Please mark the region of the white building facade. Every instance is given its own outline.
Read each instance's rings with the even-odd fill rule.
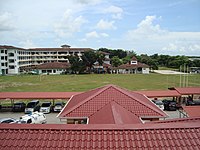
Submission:
[[[23,72],[24,71],[23,68],[25,67],[29,67],[39,65],[44,63],[55,62],[69,62],[67,58],[67,56],[71,55],[75,55],[82,56],[82,55],[85,51],[89,51],[93,49],[87,48],[70,48],[69,46],[60,48],[42,48],[26,49],[10,46],[0,46],[0,75],[15,74],[19,74]]]

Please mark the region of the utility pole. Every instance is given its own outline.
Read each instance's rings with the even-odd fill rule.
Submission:
[[[181,83],[182,79],[181,78],[181,72],[182,66],[180,66],[180,81],[179,86],[180,88],[182,84]]]
[[[184,69],[183,82],[183,87],[185,87],[185,76],[186,78],[185,73],[185,62],[184,65]]]
[[[187,64],[187,77],[186,84],[187,82],[186,86],[188,87],[189,75],[188,71],[189,73],[189,66]]]

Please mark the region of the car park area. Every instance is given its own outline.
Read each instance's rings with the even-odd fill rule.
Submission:
[[[18,124],[19,123],[27,123],[27,120],[29,123],[35,123],[34,121],[28,121],[30,118],[30,115],[33,115],[33,118],[37,118],[36,120],[38,119],[40,115],[38,114],[44,114],[46,121],[41,123],[54,124],[61,124],[60,120],[56,117],[62,109],[64,106],[66,102],[66,100],[58,100],[54,102],[55,101],[49,100],[17,100],[12,103],[10,101],[7,100],[1,101],[0,115],[0,119],[5,119],[12,118],[16,120]],[[22,121],[20,122],[20,118],[23,118]],[[37,113],[34,112],[39,112]],[[36,117],[34,114],[35,113]]]
[[[20,117],[25,115],[24,112],[0,112],[0,118],[9,118],[20,119]],[[48,114],[45,114],[47,122],[45,123],[50,124],[60,124],[63,122],[60,122],[59,118],[55,117],[59,114],[57,113],[52,113]]]
[[[62,124],[65,122],[60,122],[60,119],[56,117],[59,113],[60,112],[51,112],[53,113],[45,114],[47,121],[46,123],[49,124]],[[25,115],[24,112],[0,112],[0,118],[10,118],[19,119],[20,117]],[[179,112],[178,110],[176,111],[163,111],[167,114],[168,114],[169,117],[165,119],[179,118]]]

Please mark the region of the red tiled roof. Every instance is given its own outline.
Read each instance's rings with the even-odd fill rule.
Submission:
[[[68,99],[73,95],[79,94],[82,92],[0,92],[0,99],[5,99],[3,100],[8,99]]]
[[[186,112],[189,117],[200,117],[200,106],[183,106],[183,110]]]
[[[12,46],[6,45],[0,45],[0,49],[14,49],[25,50],[25,49]]]
[[[47,124],[42,125],[36,124],[4,124],[0,125],[0,141],[1,149],[84,149],[109,149],[113,150],[120,149],[153,149],[151,150],[160,149],[200,149],[200,122],[184,122],[182,123],[156,124],[146,124],[124,125],[69,125]]]
[[[137,116],[140,117],[145,118],[143,117],[152,118],[166,117],[167,115],[148,99],[142,95],[140,94],[131,92],[124,89],[122,89],[112,85],[108,85],[108,86],[103,87],[80,94],[74,96],[69,102],[67,106],[63,110],[60,114],[59,117],[89,117],[91,116],[104,107],[113,100],[115,102],[132,113]]]
[[[126,63],[128,64],[123,64],[117,67],[113,67],[113,69],[135,69],[140,67],[145,68],[149,68],[149,66],[145,64],[139,62],[136,64],[132,64]]]
[[[100,51],[98,51],[98,53],[106,55],[109,55],[111,53]]]
[[[154,124],[157,123],[155,124],[168,123],[174,123],[189,122],[200,122],[200,117],[190,117],[186,118],[178,118],[163,120],[157,121],[145,122],[145,124]]]
[[[105,106],[95,113],[90,117],[89,122],[91,124],[129,124],[142,123],[142,122],[139,117],[130,112],[118,104],[114,101],[112,101]]]
[[[131,59],[131,60],[136,61],[137,61],[137,59],[134,55]]]
[[[68,47],[64,47],[62,48],[32,48],[28,50],[35,51],[90,51],[94,49],[89,48],[74,48]]]
[[[182,95],[186,95],[195,94],[200,95],[200,87],[184,87],[180,88],[176,87],[168,88],[171,90],[175,90]]]
[[[143,94],[149,98],[160,97],[178,97],[182,95],[177,92],[178,91],[172,90],[160,90],[158,91],[133,91],[141,94]]]
[[[38,69],[66,69],[70,68],[70,64],[66,62],[50,62],[48,63],[44,63],[33,67],[31,68]]]

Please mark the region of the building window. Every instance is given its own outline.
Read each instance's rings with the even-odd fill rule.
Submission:
[[[10,58],[11,57],[14,56],[14,53],[9,53]]]
[[[42,70],[42,73],[46,73],[46,70]]]
[[[14,63],[14,59],[9,59],[9,63]]]
[[[6,64],[2,63],[1,62],[1,66],[4,66]]]
[[[67,119],[67,124],[88,124],[88,118],[79,118],[81,119],[75,118],[77,119]]]
[[[1,50],[1,53],[4,53],[4,50]]]
[[[5,57],[1,56],[1,60],[4,60],[4,58]]]
[[[13,66],[9,66],[9,69],[12,69],[16,68],[12,65]]]

